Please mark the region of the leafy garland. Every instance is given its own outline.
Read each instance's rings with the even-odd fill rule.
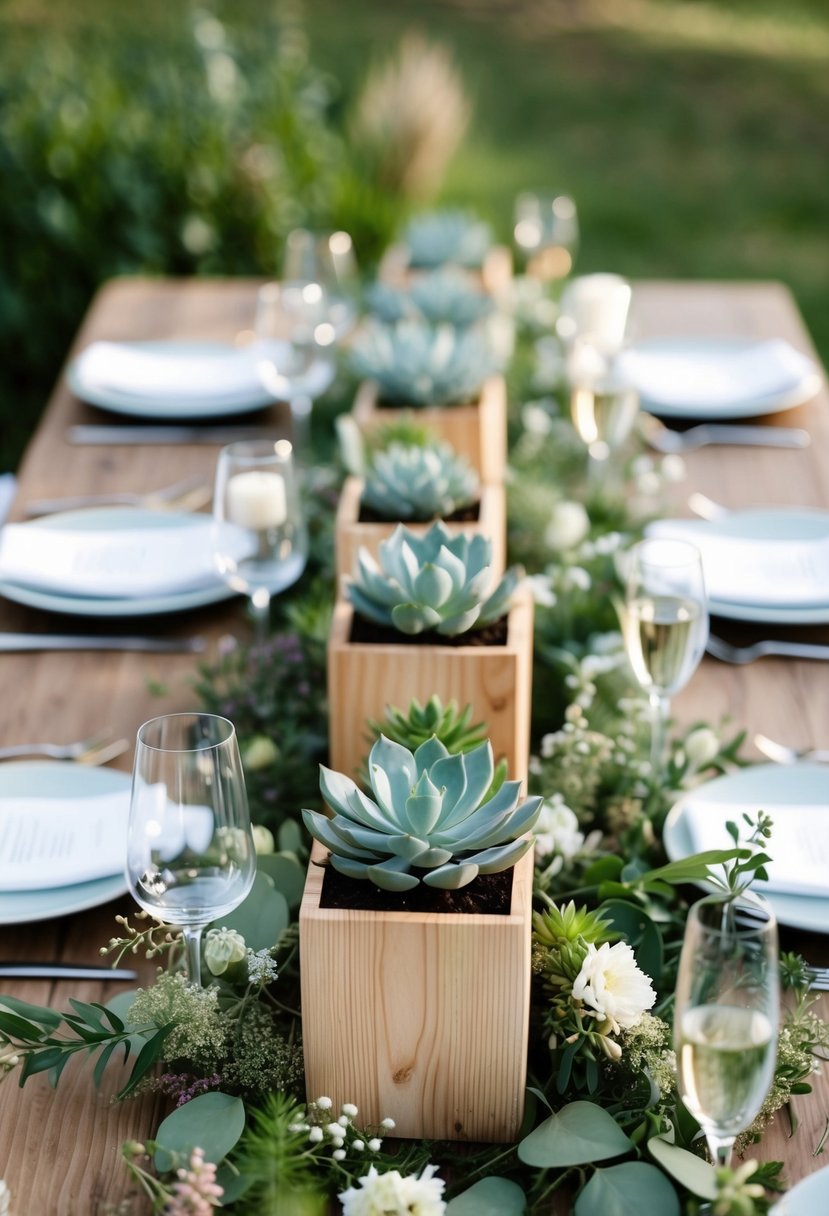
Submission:
[[[556,1193],[574,1194],[576,1216],[633,1208],[692,1216],[709,1200],[716,1216],[763,1216],[768,1192],[783,1189],[780,1162],[716,1171],[700,1157],[700,1130],[678,1099],[671,1030],[671,1004],[690,884],[704,880],[737,890],[762,869],[770,824],[763,814],[734,831],[734,848],[666,864],[660,841],[665,818],[679,791],[738,765],[741,740],[701,722],[673,743],[664,779],[655,782],[647,761],[645,706],[630,682],[614,614],[615,554],[658,507],[663,484],[682,474],[678,461],[627,453],[627,497],[577,497],[584,484],[584,452],[556,404],[560,367],[549,341],[525,332],[513,364],[512,399],[545,392],[512,419],[511,550],[531,570],[537,604],[532,788],[546,799],[537,830],[529,1100],[523,1137],[516,1146],[479,1147],[384,1141],[395,1115],[366,1128],[351,1104],[336,1112],[325,1095],[302,1101],[297,924],[308,849],[297,810],[319,804],[315,767],[325,754],[325,646],[331,609],[331,535],[336,473],[320,464],[309,500],[314,548],[308,574],[280,607],[281,617],[266,647],[232,650],[199,676],[195,687],[206,709],[232,717],[240,737],[259,850],[257,879],[246,903],[206,933],[205,964],[213,979],[208,989],[193,989],[182,978],[178,933],[139,915],[101,950],[118,958],[128,951],[168,958],[154,985],[101,1005],[71,1000],[66,1014],[4,996],[0,1002],[0,1075],[47,1072],[55,1082],[73,1054],[95,1056],[94,1081],[98,1084],[111,1057],[121,1052],[132,1068],[118,1098],[155,1088],[176,1104],[151,1142],[124,1144],[125,1165],[157,1213],[205,1213],[220,1205],[245,1214],[323,1214],[338,1194],[345,1216],[549,1212]],[[805,963],[786,955],[781,972],[796,998],[781,1030],[774,1084],[754,1127],[740,1139],[743,1150],[794,1094],[808,1092],[816,1051],[829,1045],[828,1027],[811,1012]],[[432,722],[460,747],[477,740],[480,728],[449,706],[393,710],[388,725],[403,742],[417,740]],[[603,967],[626,977],[633,1004],[603,1002],[592,980]]]

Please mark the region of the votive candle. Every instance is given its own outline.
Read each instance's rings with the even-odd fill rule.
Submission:
[[[287,506],[284,480],[279,474],[253,470],[235,475],[229,479],[226,489],[226,514],[229,521],[239,526],[254,530],[261,530],[277,527],[285,523],[287,516]]]

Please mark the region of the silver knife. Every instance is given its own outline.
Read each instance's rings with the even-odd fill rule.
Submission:
[[[92,965],[74,964],[32,964],[8,962],[0,962],[0,977],[11,978],[43,978],[56,979],[67,978],[93,980],[104,980],[123,981],[137,979],[137,972],[129,969],[101,967]]]
[[[159,426],[140,426],[77,425],[67,428],[66,437],[68,442],[75,445],[145,444],[150,445],[179,444],[206,444],[220,446],[236,441],[285,438],[287,434],[278,427],[260,426],[241,427],[237,426],[220,427],[163,425]]]
[[[207,640],[201,636],[182,638],[157,638],[149,636],[65,635],[10,633],[0,633],[0,652],[16,652],[76,650],[130,651],[175,653],[201,653],[207,648]]]

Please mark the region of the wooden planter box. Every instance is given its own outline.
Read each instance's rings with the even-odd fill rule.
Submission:
[[[497,375],[485,380],[478,403],[440,408],[391,407],[378,405],[377,384],[366,380],[359,386],[352,411],[354,417],[361,429],[367,432],[396,423],[406,411],[437,439],[449,443],[458,455],[465,457],[476,470],[483,483],[502,484],[505,476],[507,449],[507,402],[506,385],[503,376]]]
[[[531,917],[533,855],[530,849],[514,868],[511,908],[508,915],[448,914],[321,909],[319,903],[324,871],[313,862],[325,857],[326,851],[315,844],[300,911],[302,1018],[307,1094],[331,1096],[335,1110],[346,1101],[358,1105],[361,1124],[392,1116],[396,1123],[394,1134],[402,1137],[504,1142],[516,1140],[523,1115],[529,1014]]]
[[[496,297],[508,287],[513,277],[513,263],[512,252],[508,246],[494,246],[487,254],[479,270],[467,267],[462,268],[474,282],[476,279],[487,293]],[[393,245],[388,248],[381,260],[378,270],[378,278],[384,282],[396,287],[405,287],[412,277],[437,269],[437,267],[411,267],[408,260],[409,256],[406,247],[402,245]]]
[[[474,721],[484,721],[496,760],[506,758],[510,778],[527,780],[530,729],[533,632],[533,602],[528,588],[519,588],[509,614],[506,644],[494,646],[397,644],[350,642],[353,608],[345,599],[336,603],[328,645],[329,747],[331,767],[353,777],[359,770],[368,752],[366,720],[381,720],[388,704],[405,711],[414,697],[424,704],[435,693],[445,702],[454,698],[461,707],[471,703]]]
[[[358,549],[363,545],[373,556],[377,556],[380,542],[390,536],[397,524],[393,522],[359,522],[360,500],[363,484],[361,479],[349,476],[344,483],[337,510],[335,525],[336,567],[338,579],[353,573],[356,563]],[[504,573],[506,558],[506,508],[504,487],[495,485],[482,485],[478,521],[446,522],[446,528],[453,533],[483,533],[492,542],[492,569],[495,580]],[[404,521],[411,531],[420,534],[428,530],[432,523],[415,523]]]

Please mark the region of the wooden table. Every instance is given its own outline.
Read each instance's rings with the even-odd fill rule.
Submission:
[[[119,1076],[114,1075],[101,1095],[92,1090],[90,1068],[76,1061],[66,1071],[55,1094],[39,1076],[20,1091],[11,1080],[0,1087],[0,1174],[10,1185],[17,1216],[101,1216],[128,1193],[127,1178],[119,1162],[121,1142],[153,1134],[160,1112],[152,1098],[110,1106]],[[194,660],[183,655],[45,654],[3,656],[3,694],[0,700],[0,745],[35,739],[72,740],[106,727],[131,739],[140,723],[160,712],[197,707],[190,685]],[[105,420],[102,414],[73,400],[61,381],[23,461],[14,519],[30,499],[101,490],[155,488],[195,472],[211,478],[217,450],[208,446],[70,447],[63,436],[69,424]],[[741,669],[706,660],[690,685],[674,702],[675,716],[685,722],[730,714],[735,725],[796,745],[829,744],[829,669],[817,664],[770,660]],[[112,282],[99,293],[80,332],[76,350],[92,340],[163,337],[232,339],[251,324],[255,284],[238,280],[174,282],[126,279]],[[688,479],[676,492],[676,508],[683,511],[688,492],[695,488],[730,506],[771,503],[829,507],[829,413],[825,391],[809,404],[767,421],[807,427],[814,441],[806,451],[705,449],[687,456]],[[788,292],[778,284],[651,284],[638,286],[634,297],[637,332],[643,336],[682,334],[784,337],[806,353],[815,353]],[[7,959],[89,961],[115,930],[112,916],[130,907],[129,899],[55,922],[2,928],[0,955]],[[822,1166],[822,1158],[811,1156],[829,1115],[829,1079],[816,1077],[814,1096],[796,1101],[801,1127],[794,1141],[786,1140],[787,1120],[781,1115],[762,1146],[762,1156],[786,1160],[788,1178],[795,1180]],[[234,603],[140,624],[140,630],[206,634],[214,647],[221,633],[243,628],[241,606]],[[114,984],[30,981],[3,983],[3,990],[33,1002],[64,1006],[69,996],[105,1001],[118,989]],[[53,617],[0,601],[0,629],[121,629],[120,625]],[[808,934],[788,932],[784,941],[816,961],[829,961],[829,942]],[[274,408],[270,415],[275,428],[286,428],[285,414]],[[802,631],[829,641],[829,628]],[[167,688],[162,698],[150,691],[157,680]],[[129,769],[129,752],[115,765]],[[137,962],[146,977],[153,967]]]

